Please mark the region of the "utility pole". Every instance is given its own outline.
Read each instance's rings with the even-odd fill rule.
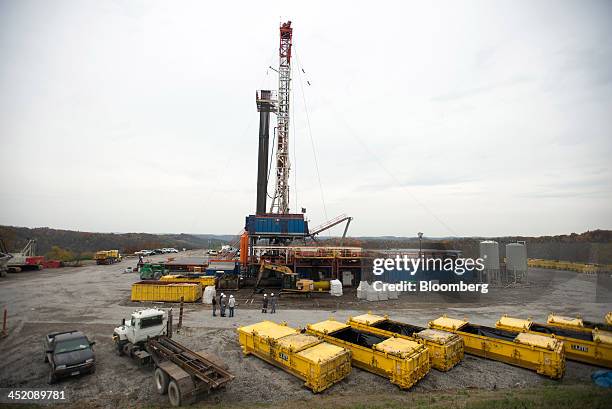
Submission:
[[[422,232],[418,232],[419,242],[419,258],[421,258],[422,254],[422,240],[423,234]]]

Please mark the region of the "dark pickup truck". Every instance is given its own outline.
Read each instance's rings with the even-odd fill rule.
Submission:
[[[83,374],[95,372],[95,357],[92,347],[96,342],[90,342],[86,336],[80,331],[67,331],[65,332],[55,332],[47,335],[44,340],[44,346],[45,356],[44,361],[50,363],[50,371],[48,379],[49,384],[55,383],[58,379]]]

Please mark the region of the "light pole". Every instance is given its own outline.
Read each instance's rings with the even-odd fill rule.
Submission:
[[[421,258],[422,254],[422,240],[423,234],[422,232],[418,232],[419,242],[419,258]]]

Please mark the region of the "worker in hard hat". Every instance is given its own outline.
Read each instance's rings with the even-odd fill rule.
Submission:
[[[262,307],[262,313],[267,313],[268,301],[267,294],[264,294],[263,302]]]
[[[236,301],[233,295],[230,295],[228,302],[229,312],[229,317],[234,317],[234,310],[236,303]]]
[[[212,305],[213,317],[216,317],[216,313],[217,301],[215,296],[213,294],[212,301]]]
[[[226,316],[225,313],[227,302],[225,294],[222,293],[220,297],[220,315],[221,317],[225,317]]]
[[[271,307],[271,313],[275,313],[276,311],[277,299],[274,293],[271,293],[270,303]]]

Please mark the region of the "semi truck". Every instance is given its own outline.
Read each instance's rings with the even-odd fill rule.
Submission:
[[[172,310],[166,311],[156,308],[149,308],[133,312],[128,323],[124,319],[121,325],[115,328],[113,334],[113,339],[118,356],[126,355],[137,361],[141,365],[152,365],[154,369],[154,382],[156,391],[161,395],[168,394],[169,401],[172,406],[180,406],[194,403],[198,395],[222,388],[234,378],[220,358],[206,352],[194,352],[172,339]]]
[[[121,256],[118,250],[103,250],[95,253],[94,258],[99,266],[100,265],[113,264],[121,261]]]

